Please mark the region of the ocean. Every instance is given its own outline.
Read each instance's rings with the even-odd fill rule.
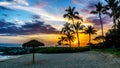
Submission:
[[[22,47],[22,44],[10,44],[0,43],[0,47]],[[10,59],[17,58],[21,56],[22,55],[12,56],[6,56],[0,55],[0,61],[2,61]],[[0,53],[2,53],[1,51]]]
[[[8,44],[2,43],[0,43],[0,47],[22,47],[22,44],[10,44],[6,43]]]

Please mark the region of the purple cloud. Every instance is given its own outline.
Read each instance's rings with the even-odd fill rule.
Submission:
[[[81,9],[80,12],[88,14],[90,14],[90,10],[88,9]]]
[[[88,17],[87,20],[93,23],[93,24],[98,26],[99,24],[100,26],[100,19],[97,17]],[[106,16],[102,17],[102,20],[103,24],[106,24],[111,22],[112,21],[109,16]]]
[[[10,22],[6,22],[5,20],[0,20],[0,34],[4,34],[15,35],[28,35],[41,33],[48,34],[55,34],[59,33],[59,31],[55,29],[55,28],[50,25],[45,25],[44,22],[38,21],[36,20],[31,23],[32,22],[27,22],[26,24],[21,26],[22,27],[16,27],[18,26]]]

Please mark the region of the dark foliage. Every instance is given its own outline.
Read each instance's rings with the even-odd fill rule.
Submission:
[[[89,51],[89,47],[78,47],[80,48],[76,47],[70,47],[72,48],[68,47],[39,47],[41,48],[36,48],[35,51],[37,53],[71,53],[80,52]]]

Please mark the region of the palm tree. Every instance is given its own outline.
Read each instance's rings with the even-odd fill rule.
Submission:
[[[110,32],[110,36],[112,34],[112,36],[114,36],[115,41],[117,38],[117,33],[118,35],[117,30],[117,20],[119,20],[120,18],[120,0],[105,0],[107,4],[105,8],[106,8],[107,11],[108,9],[108,13],[106,10],[106,14],[108,14],[112,19],[113,17],[113,24],[114,32],[116,33],[111,33]],[[110,13],[109,11],[110,9],[111,11]],[[116,45],[115,42],[114,45]],[[114,41],[114,40],[113,39],[113,41]]]
[[[93,28],[95,27],[93,27],[90,25],[91,26],[86,26],[88,27],[84,30],[83,34],[84,33],[89,35],[89,43],[91,43],[91,34],[96,34],[97,31]]]
[[[103,12],[104,10],[105,12],[104,6],[103,8],[102,3],[98,2],[99,3],[95,5],[96,9],[95,11],[91,11],[92,14],[98,14],[100,19],[101,28],[102,36],[104,37],[103,26],[103,24],[101,16]],[[103,40],[104,43],[104,38]]]
[[[96,37],[92,40],[98,41],[97,42],[101,43],[102,40],[105,39],[103,36],[100,35]]]
[[[109,30],[106,34],[105,39],[107,44],[112,46],[112,48],[116,48],[120,47],[119,44],[120,44],[119,40],[120,42],[120,34],[119,36],[120,32],[120,21],[118,20],[116,25],[116,29],[114,29],[114,28]]]
[[[73,26],[72,24],[72,29],[73,27],[76,32],[77,37],[78,41],[78,48],[80,45],[79,34],[79,30],[84,30],[82,29],[86,26],[82,25],[80,24],[82,23],[79,22],[75,23]]]
[[[120,5],[120,0],[104,0],[107,2],[106,9],[109,10],[109,8],[112,12],[111,13],[107,12],[105,13],[107,14],[111,17],[113,17],[114,29],[116,29],[116,24],[117,26],[116,21],[116,20],[119,16],[120,18],[119,14],[120,16],[119,12],[120,14],[120,9],[119,11],[120,8],[119,3]]]
[[[68,12],[65,14],[64,13],[64,18],[66,18],[66,17],[70,20],[72,20],[74,29],[75,29],[77,35],[78,41],[78,48],[80,45],[79,36],[78,31],[80,27],[81,29],[80,25],[81,26],[78,21],[76,24],[74,21],[74,20],[79,19],[82,21],[84,20],[80,17],[79,18],[79,14],[76,10],[75,12],[75,7],[71,8],[69,5],[69,8],[64,11]]]
[[[80,19],[82,22],[83,20],[80,16],[79,18],[79,14],[76,10],[75,12],[75,7],[72,8],[70,5],[69,8],[64,11],[68,12],[62,16],[65,18],[67,17],[70,21],[71,19],[74,25],[74,22],[75,24],[74,19]]]
[[[63,41],[65,41],[66,37],[64,36],[62,36],[58,38],[60,40],[56,43],[58,43],[58,45],[63,45]]]
[[[115,15],[119,22],[120,18],[120,4],[117,8],[117,10],[116,15]],[[120,3],[120,2],[119,1],[119,3]]]
[[[72,35],[75,33],[73,29],[71,29],[71,24],[69,23],[65,23],[64,26],[61,31],[62,34],[66,35],[65,41],[66,40],[70,41],[69,42],[70,48],[71,46],[71,41],[73,41],[75,37]]]
[[[69,35],[66,34],[66,36],[65,41],[69,41],[70,45],[70,47],[72,47],[71,44],[71,42],[74,42],[75,36],[73,34]]]

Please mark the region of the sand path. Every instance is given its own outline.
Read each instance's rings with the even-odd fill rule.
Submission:
[[[114,56],[110,54],[105,54],[97,52],[92,51],[88,51],[88,52],[75,53],[71,53],[57,54],[36,54],[35,57],[36,55],[35,60],[35,64],[32,64],[32,54],[28,54],[23,56],[19,58],[9,60],[2,62],[0,62],[0,68],[120,68],[120,58]]]

